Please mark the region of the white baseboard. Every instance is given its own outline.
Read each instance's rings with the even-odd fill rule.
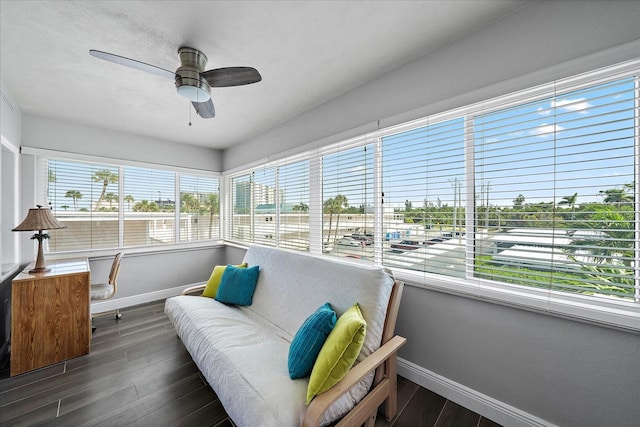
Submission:
[[[197,285],[202,283],[195,283],[167,289],[127,297],[117,298],[102,301],[98,301],[91,303],[91,313],[94,314],[112,311],[123,308],[164,299],[173,296],[180,295],[183,290],[191,286]]]
[[[549,427],[555,426],[533,415],[451,380],[406,360],[398,357],[398,374],[409,380],[489,419],[504,426]]]

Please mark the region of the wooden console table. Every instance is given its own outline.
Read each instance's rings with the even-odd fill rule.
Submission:
[[[35,266],[30,265],[14,278],[12,284],[11,323],[11,350],[10,375],[12,376],[86,354],[90,352],[91,330],[90,301],[90,274],[88,258],[50,261],[46,265],[52,271],[33,274],[27,272]]]

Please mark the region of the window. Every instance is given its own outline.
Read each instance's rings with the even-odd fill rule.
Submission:
[[[230,196],[231,210],[230,227],[231,231],[230,236],[231,240],[236,240],[248,242],[253,242],[253,232],[252,227],[253,223],[252,214],[252,173],[236,177],[231,180]]]
[[[384,199],[383,210],[383,263],[387,266],[434,273],[465,278],[465,232],[466,228],[465,213],[466,198],[465,179],[465,151],[464,120],[457,118],[382,137],[382,175]]]
[[[310,244],[309,237],[309,207],[310,201],[309,184],[309,161],[305,160],[282,165],[278,169],[278,189],[280,196],[280,209],[278,219],[278,246],[286,248],[304,251],[309,251]]]
[[[249,173],[234,177],[230,180],[231,220],[231,239],[304,251],[309,251],[309,162],[305,160],[255,170]]]
[[[265,245],[272,246],[276,246],[277,210],[277,205],[282,202],[276,186],[276,169],[271,167],[269,168],[264,168],[254,171],[251,189],[253,220],[253,242]]]
[[[175,216],[176,208],[175,185],[175,173],[170,171],[133,167],[125,167],[123,173],[124,181],[123,192],[132,208],[124,210],[124,238],[125,246],[149,246],[175,243]]]
[[[475,210],[476,232],[475,277],[522,285],[613,298],[633,300],[638,297],[634,276],[634,235],[637,229],[634,194],[638,185],[635,169],[637,161],[635,119],[635,83],[633,78],[625,78],[576,90],[559,93],[553,96],[474,116],[475,177],[477,200]]]
[[[45,160],[46,198],[57,219],[67,225],[67,229],[51,230],[48,245],[48,252],[59,252],[129,247],[146,247],[219,238],[219,202],[218,179],[210,176],[201,176],[155,168],[115,165],[55,159]],[[176,199],[181,207],[176,213]],[[175,227],[179,220],[181,226],[179,230]]]
[[[61,252],[78,250],[111,248],[119,246],[119,196],[118,185],[120,176],[118,167],[106,164],[73,162],[58,160],[49,160],[45,178],[47,182],[47,200],[56,218],[67,226],[67,229],[49,230],[48,252]]]
[[[367,144],[356,148],[344,149],[339,148],[336,152],[325,154],[322,158],[322,181],[323,219],[322,224],[323,246],[323,252],[331,256],[347,257],[372,261],[374,256],[373,248],[374,214],[373,210],[374,192],[373,170],[374,144]]]
[[[299,192],[292,199],[287,169],[274,163],[231,178],[234,213],[232,236],[238,240],[257,241],[258,234],[243,234],[242,229],[262,222],[255,201],[244,203],[256,194],[242,189],[278,182],[280,208],[263,223],[282,238],[287,203],[301,198],[300,209],[309,209],[308,226],[297,227],[314,253],[358,259],[394,269],[398,277],[419,284],[483,297],[637,329],[637,317],[640,312],[640,141],[640,84],[636,60],[378,131],[296,157],[307,161],[307,175],[299,174],[295,185]]]
[[[190,241],[212,239],[220,239],[220,203],[218,179],[212,177],[182,174],[180,178],[180,241]]]

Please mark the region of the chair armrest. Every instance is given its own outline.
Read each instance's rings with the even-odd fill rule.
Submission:
[[[202,293],[206,287],[206,284],[203,284],[199,285],[195,285],[187,288],[182,291],[181,295],[187,295],[196,292],[200,291],[198,292]]]
[[[386,343],[362,361],[350,369],[342,380],[336,384],[330,389],[314,398],[307,409],[303,423],[303,427],[315,426],[319,425],[325,411],[336,401],[369,373],[389,359],[397,354],[398,349],[406,343],[406,338],[399,336],[395,336]]]

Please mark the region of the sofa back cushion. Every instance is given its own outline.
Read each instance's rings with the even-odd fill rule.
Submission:
[[[367,325],[367,331],[362,350],[357,360],[360,361],[377,349],[380,345],[388,303],[394,280],[384,269],[340,262],[327,258],[319,257],[304,253],[253,245],[247,251],[244,260],[249,266],[260,265],[260,273],[251,306],[243,307],[271,323],[281,331],[281,335],[290,342],[304,321],[320,306],[328,301],[339,316],[358,303]]]

